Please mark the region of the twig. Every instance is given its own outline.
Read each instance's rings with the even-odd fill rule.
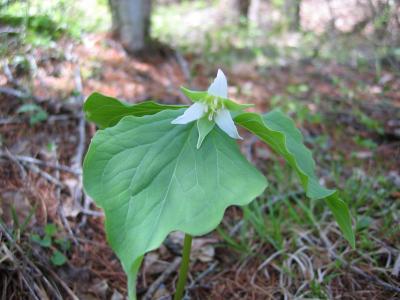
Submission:
[[[22,165],[15,156],[8,151],[8,149],[5,149],[5,152],[2,153],[4,157],[8,158],[9,160],[13,162],[18,166],[20,174],[21,179],[24,180],[26,177],[26,172],[23,166]]]
[[[23,122],[24,121],[20,118],[14,117],[7,117],[9,118],[0,119],[0,125],[1,125],[18,124]]]
[[[209,274],[214,271],[215,267],[218,265],[218,261],[215,261],[205,270],[198,275],[190,284],[187,289],[192,289],[196,287],[196,283],[197,283],[200,281]]]
[[[59,215],[64,227],[67,231],[70,237],[75,245],[79,245],[79,244],[75,237],[67,219],[65,215],[64,210],[63,203],[61,197],[61,191],[60,187],[56,187],[55,194],[56,194],[56,198],[58,201],[58,205],[57,209],[58,215]],[[60,175],[59,169],[55,169],[55,176],[59,181]],[[55,153],[55,160],[56,160],[55,164],[57,167],[58,163],[57,153]]]
[[[3,69],[4,73],[7,78],[8,81],[12,83],[17,85],[18,84],[14,78],[7,62],[4,62],[3,65]]]
[[[30,277],[26,278],[24,273],[23,272],[19,272],[20,279],[24,284],[30,293],[33,298],[39,300],[34,289],[32,289],[32,284],[33,286],[32,280],[28,280],[29,278]],[[9,250],[4,242],[2,245],[2,249],[5,254],[4,258],[2,260],[8,259],[14,263],[15,265],[17,270],[20,271],[20,268],[18,263],[16,262],[18,261],[13,254],[10,249]],[[2,299],[5,299],[5,292],[3,292],[3,296]]]
[[[28,98],[38,103],[49,101],[52,100],[33,95],[30,91],[21,84],[18,80],[14,78],[10,69],[7,63],[5,62],[4,61],[3,66],[4,74],[6,75],[8,82],[9,82],[17,88],[0,87],[0,93],[6,94],[12,96],[22,99],[26,99]]]
[[[67,172],[73,174],[77,176],[81,175],[81,172],[73,169],[70,167],[64,165],[54,164],[41,160],[28,156],[24,156],[12,154],[11,153],[13,160],[18,161],[24,163],[29,163],[38,165],[53,169],[62,171]],[[6,153],[2,151],[0,151],[0,157],[10,158],[10,156]]]
[[[82,173],[81,170],[82,160],[84,151],[85,143],[85,120],[83,114],[80,114],[78,126],[78,130],[79,140],[75,155],[72,159],[72,168],[78,170]],[[79,92],[78,99],[80,103],[80,107],[82,108],[84,99],[83,98],[83,91],[82,80],[79,68],[76,68],[74,76],[75,83],[77,91]],[[80,173],[79,178],[79,184],[75,187],[74,192],[73,198],[78,204],[82,196],[82,176]]]
[[[66,185],[59,180],[48,173],[42,170],[34,164],[30,163],[25,163],[24,165],[24,161],[20,161],[12,154],[7,150],[5,152],[1,153],[0,152],[0,156],[6,157],[18,165],[20,169],[21,177],[23,180],[26,176],[26,173],[22,166],[23,165],[30,169],[33,172],[40,175],[44,178],[51,183],[53,183],[55,186],[64,188],[65,186]],[[19,163],[22,162],[22,165]]]
[[[190,85],[192,84],[192,79],[191,77],[189,65],[187,61],[180,52],[176,49],[174,49],[175,57],[181,69],[187,83]]]
[[[83,193],[82,197],[83,205],[81,205],[81,209],[80,210],[83,214],[82,218],[78,225],[78,230],[86,225],[87,220],[87,216],[90,216],[101,217],[105,215],[101,212],[98,212],[90,210],[91,199]]]
[[[33,284],[28,282],[28,281],[22,273],[19,274],[21,274],[21,278],[25,285],[28,290],[29,290],[30,294],[34,299],[35,300],[40,300],[37,296],[35,292],[32,288],[31,285]]]
[[[30,164],[25,165],[33,172],[40,175],[48,181],[58,187],[62,187],[62,188],[66,185],[60,181],[59,180],[48,173],[42,170],[38,167],[36,165]]]
[[[400,274],[400,255],[398,255],[397,260],[396,258],[395,264],[392,271],[392,275],[395,276],[399,276]]]
[[[85,121],[84,114],[79,114],[79,118],[78,129],[79,140],[75,155],[72,160],[72,165],[74,169],[78,169],[82,173],[82,162],[85,146],[86,136],[85,127],[86,123]],[[73,198],[75,203],[81,204],[81,201],[83,197],[83,207],[85,211],[89,210],[90,203],[89,200],[82,191],[82,174],[78,177],[79,181],[78,184],[73,190]],[[76,67],[74,77],[76,89],[79,93],[78,98],[80,105],[78,106],[82,109],[84,101],[83,92],[83,88],[81,74],[79,67]],[[84,214],[78,228],[82,227],[86,223],[87,219],[87,214]]]
[[[143,298],[145,300],[150,300],[157,289],[165,280],[171,273],[177,270],[179,266],[181,261],[181,257],[176,257],[173,262],[169,265],[159,277],[151,284]]]
[[[88,239],[76,237],[78,238],[76,239],[82,243],[89,244],[96,246],[98,248],[100,248],[109,249],[109,248],[108,244],[104,243],[102,243],[94,241]]]
[[[321,238],[327,249],[330,256],[339,261],[346,267],[348,268],[354,273],[374,283],[383,287],[384,289],[395,292],[400,293],[400,287],[397,287],[388,283],[373,275],[368,274],[359,268],[350,264],[335,252],[332,244],[318,224],[314,224],[316,225],[319,232]]]
[[[60,284],[63,288],[73,300],[79,300],[79,299],[76,295],[66,284],[53,270],[49,269],[48,270],[48,271]]]
[[[96,211],[88,209],[83,208],[82,207],[81,212],[84,214],[95,217],[103,217],[104,215],[104,213],[100,211]],[[88,199],[88,197],[85,197],[85,199]]]
[[[244,143],[243,144],[243,150],[248,161],[254,163],[253,153],[253,147],[258,140],[258,138],[254,135],[252,135],[251,138]]]
[[[255,279],[257,275],[257,274],[260,270],[265,268],[269,263],[277,257],[279,256],[287,250],[283,249],[280,249],[282,250],[277,251],[268,257],[264,262],[259,265],[257,269],[253,275],[251,279],[251,283],[253,284],[255,283]],[[269,274],[267,272],[268,276],[269,278]]]
[[[49,289],[56,295],[57,295],[56,291],[54,289],[51,285],[49,281],[44,275],[38,267],[26,256],[24,252],[21,248],[15,241],[0,221],[0,230],[4,235],[5,237],[12,245],[21,255],[22,259],[33,269],[44,282]],[[57,297],[57,299],[62,299],[58,297]]]
[[[50,123],[51,124],[57,122],[64,122],[74,118],[78,118],[78,116],[64,114],[60,115],[52,115],[48,117],[45,121],[46,123]],[[19,124],[28,122],[28,118],[19,117],[17,116],[13,116],[15,117],[10,117],[2,119],[0,119],[0,125]]]
[[[190,72],[189,64],[188,63],[182,54],[176,49],[173,50],[174,54],[174,57],[178,64],[184,76],[185,80],[190,87],[192,84],[192,78]],[[180,99],[186,104],[191,104],[190,102],[180,89],[179,88]]]
[[[29,98],[29,94],[26,93],[18,90],[16,89],[5,87],[0,87],[0,93],[10,96],[16,97],[17,98],[24,99]]]

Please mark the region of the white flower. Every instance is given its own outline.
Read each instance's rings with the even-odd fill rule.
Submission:
[[[208,93],[214,96],[220,97],[227,98],[228,91],[227,80],[222,70],[218,69],[217,76],[214,80],[212,84],[210,85],[208,89]]]
[[[209,87],[207,93],[208,93],[208,97],[193,104],[184,112],[184,114],[175,119],[170,123],[175,124],[186,124],[198,120],[207,115],[210,121],[214,120],[218,127],[231,137],[237,139],[242,139],[239,134],[228,109],[226,109],[223,102],[220,98],[227,98],[228,91],[227,80],[223,72],[219,69],[216,77],[213,82]]]
[[[208,107],[206,104],[200,102],[196,102],[190,106],[184,113],[184,114],[178,117],[171,122],[173,124],[186,124],[199,119],[205,115],[207,113]]]

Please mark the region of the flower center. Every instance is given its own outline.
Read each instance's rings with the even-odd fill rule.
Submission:
[[[225,108],[224,104],[221,98],[214,96],[209,96],[202,102],[207,105],[206,106],[205,111],[208,116],[208,119],[211,121],[217,113],[221,110]]]

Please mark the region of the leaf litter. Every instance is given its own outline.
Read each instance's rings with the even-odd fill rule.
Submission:
[[[126,278],[117,259],[105,241],[102,214],[85,195],[75,200],[73,191],[79,184],[79,170],[70,169],[79,147],[79,121],[82,117],[77,96],[88,96],[94,90],[132,102],[148,99],[161,100],[168,104],[187,103],[177,88],[185,82],[185,75],[177,61],[162,55],[142,61],[129,57],[119,45],[103,34],[90,35],[85,43],[72,46],[68,40],[60,40],[58,57],[42,49],[35,49],[33,54],[38,68],[29,99],[48,113],[48,119],[30,126],[28,119],[17,113],[21,98],[15,96],[31,83],[28,77],[14,75],[13,81],[0,74],[1,83],[17,93],[0,93],[1,172],[0,177],[1,215],[2,219],[0,257],[1,281],[8,299],[31,298],[121,299],[125,293]],[[318,223],[320,234],[311,226],[294,226],[292,230],[283,230],[283,248],[278,249],[261,239],[252,228],[245,228],[250,252],[243,253],[228,246],[217,232],[194,240],[192,264],[188,290],[192,299],[259,299],[320,297],[358,299],[367,297],[386,298],[399,296],[398,264],[400,232],[379,232],[380,221],[379,215],[371,221],[369,238],[374,239],[369,251],[352,252],[341,238],[335,225],[325,214]],[[287,108],[288,113],[295,114],[304,129],[304,133],[310,148],[329,147],[336,155],[343,156],[351,170],[355,164],[368,171],[379,168],[395,183],[400,168],[399,151],[399,79],[387,72],[377,84],[372,73],[361,73],[341,65],[330,64],[321,68],[312,64],[300,65],[268,70],[268,76],[254,69],[244,72],[235,67],[231,91],[231,97],[256,104],[256,110],[268,110],[274,106],[273,101],[294,102],[310,114],[302,116],[298,109]],[[139,278],[139,293],[152,299],[172,294],[176,282],[177,258],[181,252],[182,240],[178,233],[169,237],[161,249],[149,254]],[[47,223],[56,223],[59,229],[58,235],[76,241],[67,252],[67,263],[59,268],[51,265],[50,254],[29,240],[29,232],[40,231]],[[272,165],[273,156],[268,148],[255,141],[242,149],[264,172]],[[229,208],[223,222],[223,228],[231,229],[239,223],[243,211],[237,208]],[[199,89],[207,87],[212,70],[202,67],[191,84]],[[348,90],[356,90],[357,82],[364,82],[370,88],[350,96],[344,87],[339,93],[336,77],[342,78]],[[394,191],[381,209],[395,213],[400,195]],[[356,143],[353,138],[356,133],[374,142],[377,148],[365,150],[365,144]],[[92,124],[85,124],[85,148],[95,130]],[[74,81],[77,66],[84,86],[78,94]],[[324,133],[334,141],[319,144],[313,143],[314,138]],[[16,221],[22,225],[33,208],[34,212],[24,231],[18,233]],[[309,119],[311,113],[322,115],[327,121],[324,125]],[[44,149],[56,144],[56,156],[48,156]],[[296,202],[297,193],[274,203],[283,201]],[[352,175],[343,171],[341,185]],[[317,106],[310,100],[318,96],[322,101]],[[349,112],[355,108],[361,112],[356,117]],[[12,207],[18,217],[13,219]],[[153,295],[146,294],[151,286]],[[235,232],[240,233],[245,222]],[[379,122],[378,127],[371,119]],[[267,213],[272,207],[265,207]],[[237,236],[232,238],[240,243]]]

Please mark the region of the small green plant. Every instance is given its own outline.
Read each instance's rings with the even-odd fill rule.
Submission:
[[[17,113],[26,114],[29,116],[29,121],[30,125],[34,125],[40,122],[47,120],[48,116],[47,112],[42,108],[38,105],[32,103],[28,103],[22,105],[18,108]]]
[[[130,105],[94,92],[85,102],[84,109],[87,119],[94,122],[101,128],[93,138],[84,161],[83,178],[85,190],[105,212],[108,241],[118,256],[128,277],[128,291],[130,299],[136,299],[136,277],[145,253],[158,248],[169,233],[178,230],[185,232],[183,255],[175,297],[178,300],[182,298],[187,275],[192,237],[207,234],[218,226],[227,207],[233,205],[247,205],[264,191],[268,184],[265,178],[240,152],[236,139],[242,139],[237,129],[237,124],[253,133],[285,159],[296,172],[307,196],[313,200],[325,199],[346,238],[354,248],[355,243],[350,214],[346,203],[340,199],[336,190],[327,189],[321,186],[315,174],[315,164],[310,151],[303,145],[303,137],[292,121],[278,109],[262,115],[244,111],[249,105],[237,103],[227,98],[227,80],[221,70],[207,91],[192,91],[182,87],[183,92],[193,103],[190,107],[182,106],[161,105],[153,102],[146,102]],[[276,242],[276,247],[280,247],[279,227],[278,223],[270,241]],[[259,231],[263,231],[259,216],[245,212],[257,224]],[[244,251],[250,250],[235,244],[232,238],[233,245]]]
[[[50,260],[53,265],[58,266],[64,265],[67,261],[67,257],[63,254],[70,249],[70,244],[69,240],[57,238],[56,235],[58,230],[55,224],[47,224],[44,228],[44,235],[45,236],[41,237],[37,234],[32,234],[31,239],[42,247],[51,249],[52,253]]]
[[[21,236],[25,231],[27,229],[28,225],[32,218],[35,212],[36,208],[35,206],[31,208],[23,222],[21,223],[18,217],[17,212],[14,206],[10,206],[12,207],[10,209],[13,222],[13,225],[11,233],[14,239],[18,241],[19,241]],[[0,223],[3,223],[3,221],[0,217]]]
[[[367,115],[362,111],[358,109],[356,109],[355,111],[354,109],[354,114],[358,121],[367,128],[367,129],[382,135],[383,133],[384,135],[384,129],[382,124],[378,121],[374,119],[373,119]]]
[[[371,150],[375,150],[376,149],[378,145],[372,140],[367,138],[364,138],[360,136],[355,136],[353,139],[353,140],[356,144],[360,146]]]

